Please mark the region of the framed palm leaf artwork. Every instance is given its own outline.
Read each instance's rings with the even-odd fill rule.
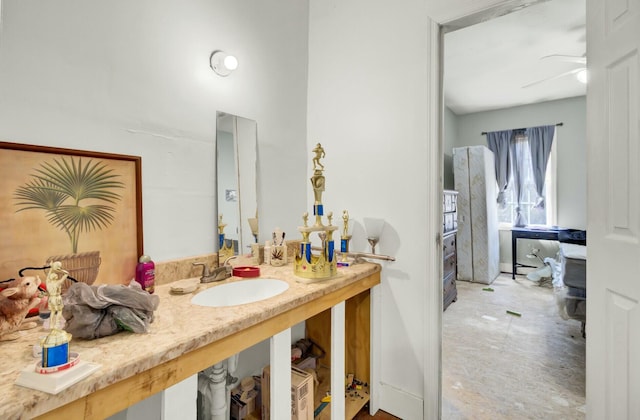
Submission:
[[[53,261],[60,261],[73,278],[89,284],[127,284],[135,275],[135,268],[138,258],[143,252],[141,182],[141,157],[120,155],[4,142],[0,142],[0,188],[3,198],[0,202],[0,280],[17,277],[19,270],[25,267],[41,267]]]

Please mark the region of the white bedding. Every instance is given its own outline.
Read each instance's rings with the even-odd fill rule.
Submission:
[[[586,260],[587,254],[587,248],[586,246],[568,243],[564,243],[560,242],[560,250],[562,254],[565,258],[569,258]]]

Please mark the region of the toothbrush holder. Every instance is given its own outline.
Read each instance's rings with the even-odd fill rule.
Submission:
[[[273,266],[282,266],[287,264],[287,245],[280,245],[276,246],[272,245],[271,250],[270,264]]]

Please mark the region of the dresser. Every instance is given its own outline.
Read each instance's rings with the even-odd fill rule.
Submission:
[[[444,190],[443,195],[443,277],[443,310],[446,310],[451,303],[457,300],[457,290],[456,286],[457,266],[456,240],[457,224],[457,191],[449,190]]]

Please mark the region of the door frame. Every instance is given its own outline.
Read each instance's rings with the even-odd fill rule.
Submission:
[[[426,242],[426,266],[427,280],[425,285],[424,310],[423,318],[425,322],[423,419],[437,419],[441,418],[442,322],[443,301],[442,264],[442,235],[441,230],[442,220],[443,160],[442,118],[444,103],[442,76],[443,76],[442,57],[443,33],[441,25],[428,18],[427,27],[427,54],[430,65],[427,69],[428,90],[427,95],[427,107],[430,111],[427,117],[427,165],[428,169],[427,196],[427,237],[433,239]]]
[[[440,20],[427,17],[427,55],[430,64],[427,69],[428,90],[427,104],[430,111],[427,117],[428,125],[428,135],[427,162],[429,173],[427,188],[428,213],[427,218],[430,222],[427,227],[428,237],[434,239],[427,242],[426,271],[430,280],[426,282],[424,301],[425,338],[424,355],[424,394],[423,419],[440,419],[442,414],[442,312],[443,308],[442,295],[442,248],[441,241],[443,174],[443,122],[444,108],[443,69],[444,34],[459,29],[495,18],[548,0],[523,1],[519,0],[504,0],[482,9],[463,12],[462,16],[449,20]],[[443,11],[452,17],[461,6],[453,4],[450,9]]]

